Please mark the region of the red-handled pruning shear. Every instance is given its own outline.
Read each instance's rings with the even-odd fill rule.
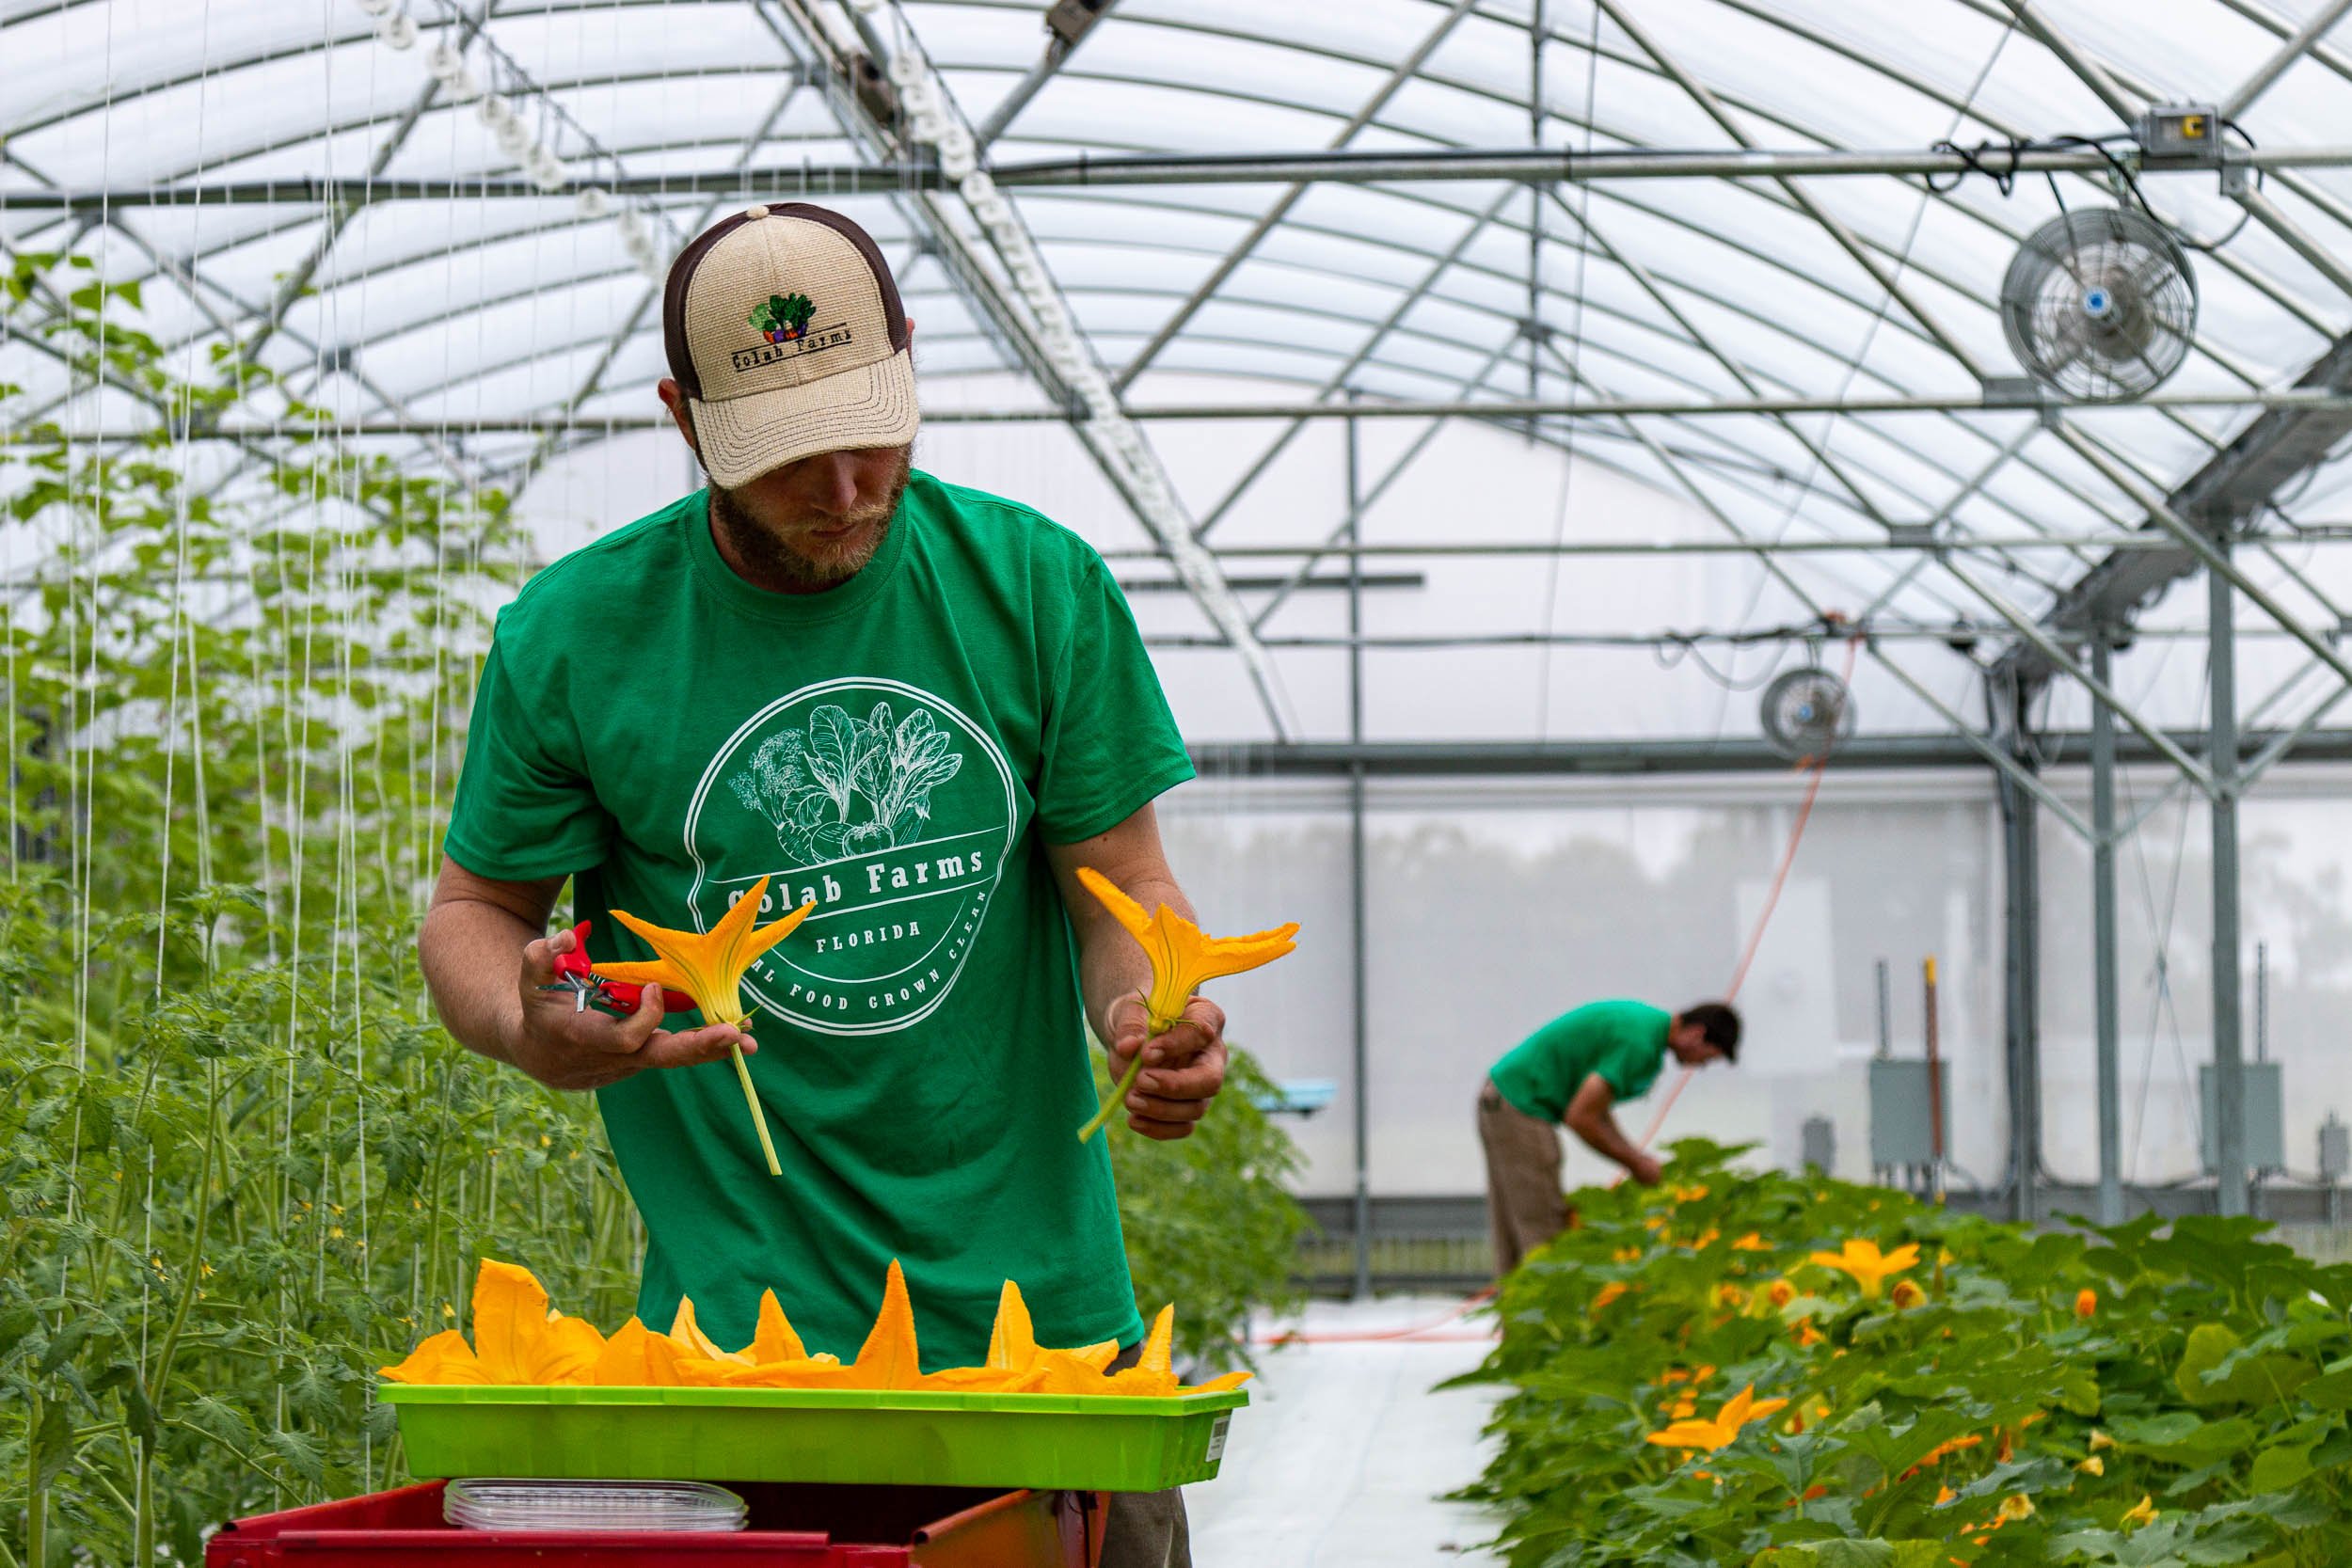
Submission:
[[[584,919],[574,927],[575,948],[555,958],[553,966],[557,978],[554,984],[544,989],[571,990],[576,997],[575,1011],[584,1011],[591,1000],[602,1002],[625,1012],[633,1012],[640,1006],[644,989],[642,984],[606,980],[596,974],[587,952],[587,941],[593,922]],[[663,987],[662,998],[664,1012],[689,1011],[696,1006],[694,1000],[685,993]]]

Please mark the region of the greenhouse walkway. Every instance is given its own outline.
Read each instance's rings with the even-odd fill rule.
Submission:
[[[1265,1334],[1295,1331],[1306,1342],[1262,1346],[1250,1409],[1234,1425],[1219,1478],[1187,1492],[1195,1560],[1204,1568],[1422,1568],[1440,1563],[1484,1564],[1498,1560],[1474,1549],[1493,1529],[1480,1511],[1440,1497],[1476,1476],[1485,1461],[1481,1434],[1491,1401],[1486,1389],[1432,1392],[1438,1384],[1477,1365],[1491,1345],[1486,1320],[1456,1321],[1411,1339],[1357,1338],[1432,1323],[1460,1305],[1456,1297],[1407,1296],[1356,1303],[1317,1303]]]

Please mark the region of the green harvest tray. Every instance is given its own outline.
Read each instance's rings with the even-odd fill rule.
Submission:
[[[903,1484],[1140,1492],[1207,1481],[1217,1473],[1232,1412],[1248,1402],[1242,1390],[1154,1397],[752,1388],[383,1385],[377,1397],[396,1407],[409,1470],[420,1478],[506,1477]]]

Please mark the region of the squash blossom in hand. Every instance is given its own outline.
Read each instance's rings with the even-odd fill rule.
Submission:
[[[740,1000],[739,980],[752,962],[789,935],[816,908],[813,900],[765,927],[754,926],[769,883],[765,876],[747,890],[707,933],[657,927],[619,909],[612,911],[615,919],[655,949],[656,960],[596,965],[596,972],[607,979],[666,987],[691,995],[706,1023],[750,1028],[750,1019]],[[730,1050],[770,1175],[783,1174],[740,1047],[731,1043]]]
[[[1152,985],[1144,999],[1152,1036],[1163,1035],[1179,1022],[1194,992],[1207,980],[1256,969],[1294,951],[1297,922],[1239,938],[1214,938],[1163,904],[1151,915],[1101,874],[1082,865],[1075,875],[1145,950],[1152,970]],[[1138,1051],[1101,1109],[1077,1133],[1082,1144],[1101,1129],[1131,1090],[1143,1062]]]

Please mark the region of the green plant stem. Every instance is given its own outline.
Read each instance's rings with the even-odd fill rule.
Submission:
[[[1082,1145],[1104,1128],[1116,1110],[1120,1107],[1137,1078],[1143,1060],[1143,1053],[1139,1049],[1126,1070],[1092,1117],[1078,1131],[1077,1139]]]
[[[42,1400],[37,1386],[31,1392],[27,1413],[26,1444],[27,1514],[26,1560],[37,1568],[46,1568],[46,1490],[40,1474],[42,1455],[39,1436],[42,1422]]]
[[[780,1178],[782,1173],[761,1106],[757,1099],[739,1043],[730,1043],[730,1052],[770,1174]]]

